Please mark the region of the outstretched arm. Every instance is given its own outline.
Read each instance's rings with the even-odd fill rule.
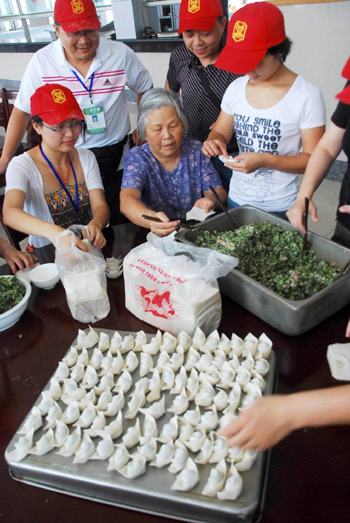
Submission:
[[[23,191],[16,189],[10,189],[5,196],[3,210],[3,218],[5,223],[14,229],[24,233],[47,238],[50,241],[56,246],[56,241],[57,237],[64,229],[56,225],[26,213],[23,209],[24,208],[25,194]],[[76,245],[82,250],[87,251],[88,247],[80,240],[76,237]]]
[[[218,432],[227,438],[229,446],[240,446],[244,449],[255,448],[259,450],[264,450],[276,444],[294,430],[309,427],[346,424],[350,423],[350,384],[333,388],[297,393],[286,396],[277,395],[260,398],[242,409],[237,419],[236,419]]]
[[[0,238],[0,256],[4,258],[13,273],[17,272],[17,270],[23,270],[26,268],[30,269],[34,267],[35,263],[36,257],[28,253],[15,249],[9,242],[2,238]]]
[[[24,136],[26,129],[28,123],[30,119],[30,114],[24,112],[14,107],[9,121],[5,136],[5,140],[0,160],[0,174],[5,172],[10,161],[14,155],[22,140]]]
[[[276,444],[294,430],[309,427],[346,424],[350,423],[350,385],[297,393],[284,396],[276,395],[263,397],[242,408],[238,417],[225,427],[219,430],[218,434],[227,437],[229,446],[241,446],[244,450],[252,448],[264,450]],[[346,337],[350,337],[350,319],[346,329]]]
[[[304,234],[306,232],[303,223],[303,214],[305,207],[305,197],[310,198],[309,207],[309,214],[314,222],[318,221],[316,208],[312,200],[312,196],[325,177],[330,167],[341,151],[343,138],[345,130],[340,128],[331,122],[325,133],[312,153],[307,166],[295,204],[291,207],[287,213],[287,217],[294,227],[298,227]]]

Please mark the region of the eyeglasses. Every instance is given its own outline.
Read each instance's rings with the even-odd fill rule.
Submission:
[[[98,31],[96,30],[80,30],[82,31],[78,31],[70,33],[65,33],[65,34],[69,39],[73,40],[77,40],[83,36],[86,36],[87,38],[94,39],[98,36]]]
[[[50,127],[45,124],[42,121],[42,126],[52,131],[53,132],[62,133],[66,133],[68,130],[73,129],[73,130],[77,129],[81,130],[83,126],[83,122],[79,120],[76,121],[70,124],[63,125],[59,125],[55,127]]]

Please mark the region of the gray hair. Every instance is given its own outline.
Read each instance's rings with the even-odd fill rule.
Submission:
[[[143,95],[140,102],[138,110],[137,129],[139,136],[142,141],[145,141],[146,137],[146,128],[148,124],[148,120],[149,116],[152,112],[165,106],[174,107],[183,129],[183,134],[187,134],[189,127],[189,122],[187,117],[181,106],[179,97],[172,91],[161,88],[152,88]]]

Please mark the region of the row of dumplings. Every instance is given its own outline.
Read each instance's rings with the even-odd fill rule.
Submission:
[[[250,333],[243,341],[233,333],[231,339],[215,331],[207,338],[199,328],[192,339],[184,331],[176,338],[168,333],[159,332],[148,344],[146,335],[141,330],[135,337],[128,335],[123,337],[116,331],[111,339],[103,331],[99,334],[91,327],[89,332],[79,331],[77,343],[59,364],[48,390],[43,392],[41,402],[33,409],[18,433],[23,435],[15,445],[15,450],[7,454],[9,460],[18,461],[28,454],[44,454],[58,447],[58,455],[74,457],[73,463],[84,463],[89,460],[109,460],[108,470],[116,470],[130,479],[146,472],[146,463],[160,468],[169,465],[168,471],[179,474],[171,489],[186,490],[193,488],[200,478],[197,465],[216,464],[212,469],[202,494],[225,499],[236,499],[242,489],[242,479],[239,473],[251,467],[257,455],[256,451],[242,452],[240,448],[229,449],[225,440],[214,432],[218,425],[224,425],[236,417],[238,408],[260,397],[265,386],[264,377],[269,369],[268,359],[273,344],[264,334],[258,339]],[[156,421],[169,411],[175,415],[159,430]],[[34,444],[34,431],[42,427],[44,415],[46,420],[44,435]],[[134,388],[124,416],[125,396],[135,381]],[[123,420],[136,418],[136,422],[124,433]],[[175,396],[171,406],[166,409],[165,392]],[[140,377],[137,381],[131,376],[138,367]],[[145,414],[142,428],[138,413]],[[129,449],[136,446],[138,450],[130,455]],[[90,438],[102,438],[97,445]],[[188,451],[198,456],[194,460],[189,456]],[[113,441],[121,436],[122,440],[118,445]],[[232,463],[227,471],[226,460]],[[66,405],[64,412],[58,402]],[[70,434],[69,426],[76,427]],[[193,400],[194,409],[188,408]],[[96,346],[91,355],[87,352]],[[145,408],[146,400],[151,404]]]

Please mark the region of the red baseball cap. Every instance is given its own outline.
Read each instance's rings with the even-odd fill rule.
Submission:
[[[255,2],[244,6],[234,13],[228,25],[226,44],[215,64],[216,67],[238,74],[245,74],[253,70],[260,62],[265,55],[268,49],[281,43],[286,39],[283,14],[276,6],[267,2]]]
[[[342,71],[342,76],[347,79],[350,80],[350,57],[349,57]]]
[[[65,32],[69,33],[84,30],[96,30],[100,29],[100,22],[97,15],[96,8],[92,0],[56,0],[54,7],[54,20],[60,24]]]
[[[336,98],[340,100],[342,102],[346,104],[350,104],[350,85],[347,85],[342,91],[336,95]]]
[[[350,85],[347,85],[341,92],[336,95],[336,98],[340,100],[342,102],[348,104],[350,104]],[[342,71],[342,76],[348,80],[350,80],[350,57],[349,57]]]
[[[220,0],[182,0],[181,2],[179,14],[179,27],[178,32],[179,36],[183,32],[189,30],[209,31],[213,29],[216,23],[218,17],[223,15],[222,5],[221,5]]]
[[[37,115],[46,123],[50,125],[55,125],[61,122],[69,119],[76,118],[80,120],[84,120],[84,116],[74,95],[68,88],[58,84],[45,84],[37,89],[30,99],[31,107],[31,116],[35,116]]]

